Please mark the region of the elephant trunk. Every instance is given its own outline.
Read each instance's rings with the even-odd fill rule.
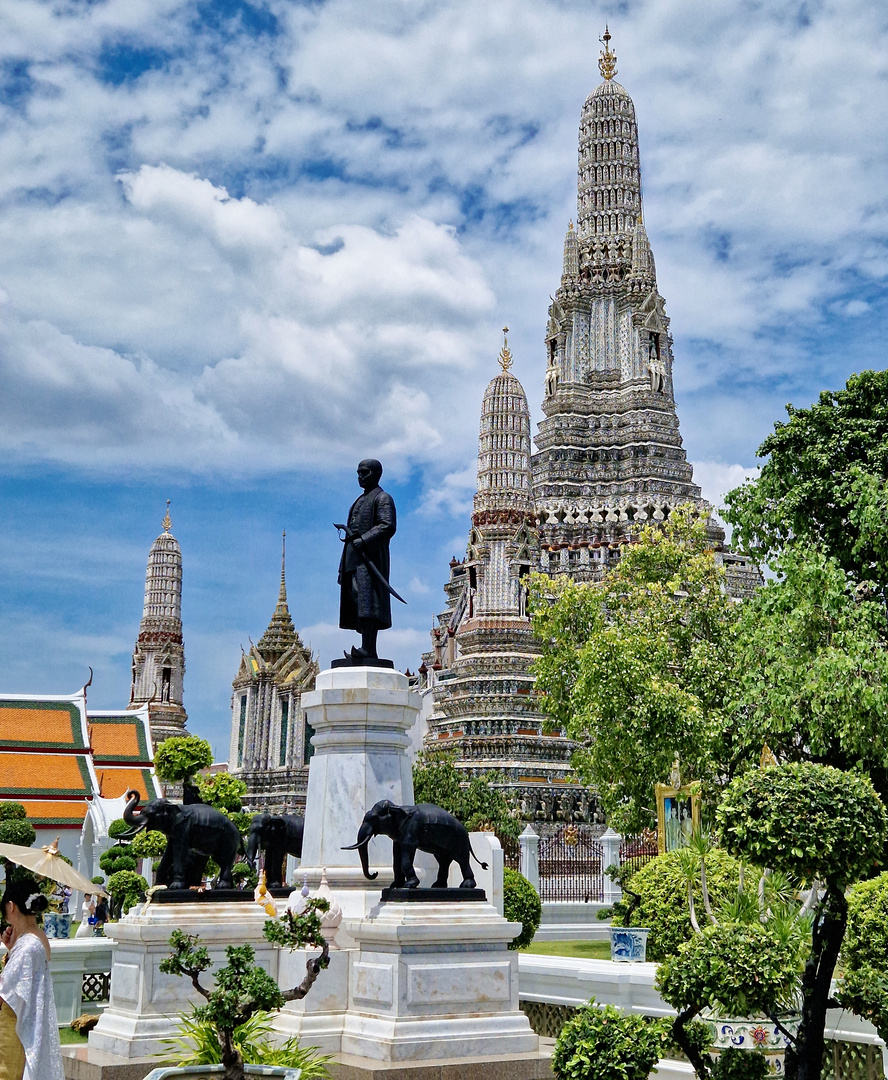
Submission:
[[[361,862],[362,870],[365,877],[369,880],[374,880],[379,874],[375,872],[371,873],[369,869],[368,852],[368,846],[370,840],[374,834],[372,825],[365,821],[360,828],[356,844],[345,847],[342,850],[358,850]]]
[[[149,824],[144,814],[140,813],[135,809],[138,805],[140,798],[138,791],[131,789],[126,792],[126,804],[123,810],[123,819],[130,827],[134,831],[132,835],[144,828]]]
[[[247,840],[245,854],[245,860],[251,867],[255,869],[255,861],[259,849],[260,839],[258,830],[251,830]]]

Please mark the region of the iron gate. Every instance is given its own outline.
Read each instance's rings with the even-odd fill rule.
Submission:
[[[541,839],[539,846],[540,896],[543,901],[573,901],[586,902],[602,900],[604,887],[602,845],[593,838],[590,829],[575,825],[568,825],[561,828],[552,836]]]

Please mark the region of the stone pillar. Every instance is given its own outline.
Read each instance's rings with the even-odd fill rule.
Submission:
[[[609,827],[599,840],[602,846],[602,869],[606,870],[610,865],[620,866],[620,846],[622,839],[620,835]],[[603,888],[603,899],[605,903],[611,904],[621,899],[622,891],[619,885],[605,874]]]
[[[540,838],[529,823],[519,837],[520,859],[519,865],[521,874],[532,884],[538,894],[540,890],[539,865],[539,848]]]
[[[306,720],[314,730],[306,800],[304,840],[300,871],[314,891],[324,870],[332,893],[341,905],[346,919],[364,918],[377,903],[381,889],[391,884],[393,876],[391,840],[379,836],[370,841],[368,853],[371,869],[379,874],[378,883],[364,879],[358,851],[342,851],[343,846],[354,844],[365,812],[383,798],[402,805],[413,803],[412,770],[408,755],[410,730],[420,709],[420,695],[409,689],[407,677],[394,670],[369,667],[343,667],[320,672],[314,691],[301,697]]]

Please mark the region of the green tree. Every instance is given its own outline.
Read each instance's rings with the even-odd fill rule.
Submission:
[[[168,783],[189,782],[194,775],[212,764],[213,756],[210,744],[205,740],[196,736],[175,736],[162,741],[155,751],[155,769],[159,778]]]
[[[220,772],[209,775],[198,777],[197,786],[201,798],[205,803],[231,814],[240,813],[242,806],[242,800],[247,791],[247,786],[244,781],[226,772]]]
[[[888,583],[888,409],[888,371],[865,371],[850,378],[843,390],[822,392],[817,403],[804,410],[787,405],[788,422],[778,423],[757,451],[760,457],[768,457],[759,476],[726,495],[726,517],[734,527],[734,540],[764,562],[801,540],[815,545],[835,559],[842,569],[852,572],[858,580],[873,580],[883,589]]]
[[[888,626],[883,603],[869,597],[837,560],[801,542],[777,556],[773,564],[780,577],[767,583],[743,609],[735,642],[737,658],[729,734],[734,747],[734,763],[752,760],[765,741],[780,761],[813,761],[845,769],[864,769],[884,799],[888,794],[888,695]]]
[[[519,811],[515,802],[503,787],[504,777],[495,770],[472,778],[466,782],[455,767],[452,755],[419,754],[413,768],[414,798],[416,803],[426,802],[442,807],[463,822],[470,831],[493,831],[502,842],[516,841],[521,830]]]
[[[738,609],[725,591],[724,573],[706,536],[706,522],[695,518],[692,507],[675,510],[663,527],[648,526],[624,549],[619,565],[598,585],[535,575],[531,582],[530,607],[534,629],[544,651],[534,666],[543,709],[579,744],[572,761],[582,778],[597,790],[610,821],[622,831],[635,832],[651,824],[654,784],[665,781],[677,757],[685,781],[717,778],[726,726],[725,703],[732,677]]]
[[[10,844],[27,847],[32,846],[36,840],[36,832],[27,819],[25,807],[18,802],[9,801],[0,803],[0,843]],[[0,860],[5,864],[8,860]]]

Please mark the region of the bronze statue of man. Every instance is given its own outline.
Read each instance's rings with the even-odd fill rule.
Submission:
[[[393,498],[378,485],[383,471],[380,461],[365,458],[357,467],[357,477],[363,492],[350,508],[346,525],[336,527],[345,532],[344,547],[339,568],[340,600],[340,628],[355,630],[361,633],[361,647],[351,649],[350,662],[356,666],[378,660],[377,637],[379,630],[391,628],[391,596],[396,594],[389,584],[390,564],[389,543],[396,530],[396,512]]]

